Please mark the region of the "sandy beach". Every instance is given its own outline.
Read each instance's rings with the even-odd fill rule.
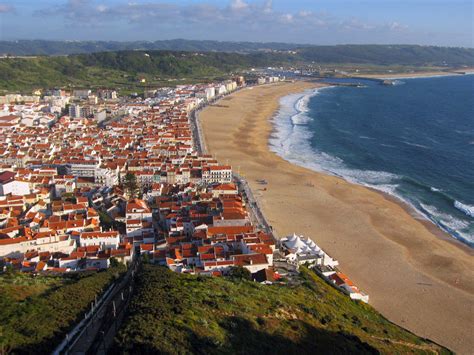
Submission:
[[[268,139],[272,131],[271,118],[278,109],[280,97],[320,85],[306,82],[276,84],[244,89],[225,98],[202,112],[200,116],[208,150],[222,162],[228,162],[248,180],[263,209],[265,215],[279,238],[294,233],[309,236],[332,256],[339,260],[341,269],[364,291],[370,295],[370,303],[390,320],[420,335],[431,339],[461,354],[471,353],[474,346],[474,264],[473,251],[448,237],[433,225],[418,218],[394,199],[364,187],[351,184],[339,178],[312,171],[289,163],[269,150]],[[266,192],[257,184],[256,179],[266,179],[268,183]]]

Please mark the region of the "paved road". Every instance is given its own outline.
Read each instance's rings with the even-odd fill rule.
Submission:
[[[237,183],[241,192],[243,192],[247,200],[247,205],[250,209],[250,216],[254,224],[260,228],[273,236],[276,241],[276,236],[274,235],[271,227],[266,220],[262,212],[258,202],[254,196],[251,189],[246,180],[234,172],[233,176]],[[195,150],[200,154],[204,154],[208,153],[199,117],[199,113],[202,109],[211,104],[218,101],[226,96],[225,95],[211,101],[197,108],[191,112],[189,117],[191,126],[194,145]],[[243,88],[240,88],[235,91],[241,90]]]

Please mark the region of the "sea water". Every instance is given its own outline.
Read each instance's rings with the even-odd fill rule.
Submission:
[[[269,142],[272,150],[290,162],[316,170],[342,177],[351,182],[365,185],[396,196],[412,206],[422,215],[459,240],[474,248],[474,75],[439,77],[395,80],[395,85],[386,86],[374,81],[357,80],[363,87],[334,86],[283,97],[280,101],[280,110],[274,119],[275,131]]]

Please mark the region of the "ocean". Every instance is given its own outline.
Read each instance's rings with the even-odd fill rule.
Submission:
[[[342,177],[351,182],[371,187],[398,197],[413,207],[422,215],[456,238],[474,248],[474,75],[426,78],[398,79],[393,86],[385,86],[373,81],[358,80],[364,87],[334,86],[283,97],[280,101],[280,108],[274,119],[275,130],[269,141],[271,150],[290,162],[315,170]]]

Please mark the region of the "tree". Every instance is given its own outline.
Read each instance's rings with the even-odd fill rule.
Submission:
[[[231,267],[229,271],[228,276],[234,279],[243,280],[252,280],[252,276],[249,270],[243,267],[239,266],[234,266],[236,267]]]
[[[133,198],[137,196],[138,190],[138,186],[136,177],[133,173],[129,172],[126,173],[124,180],[124,187],[130,198]]]
[[[120,264],[118,260],[114,257],[110,258],[110,266],[114,268],[118,267]]]

